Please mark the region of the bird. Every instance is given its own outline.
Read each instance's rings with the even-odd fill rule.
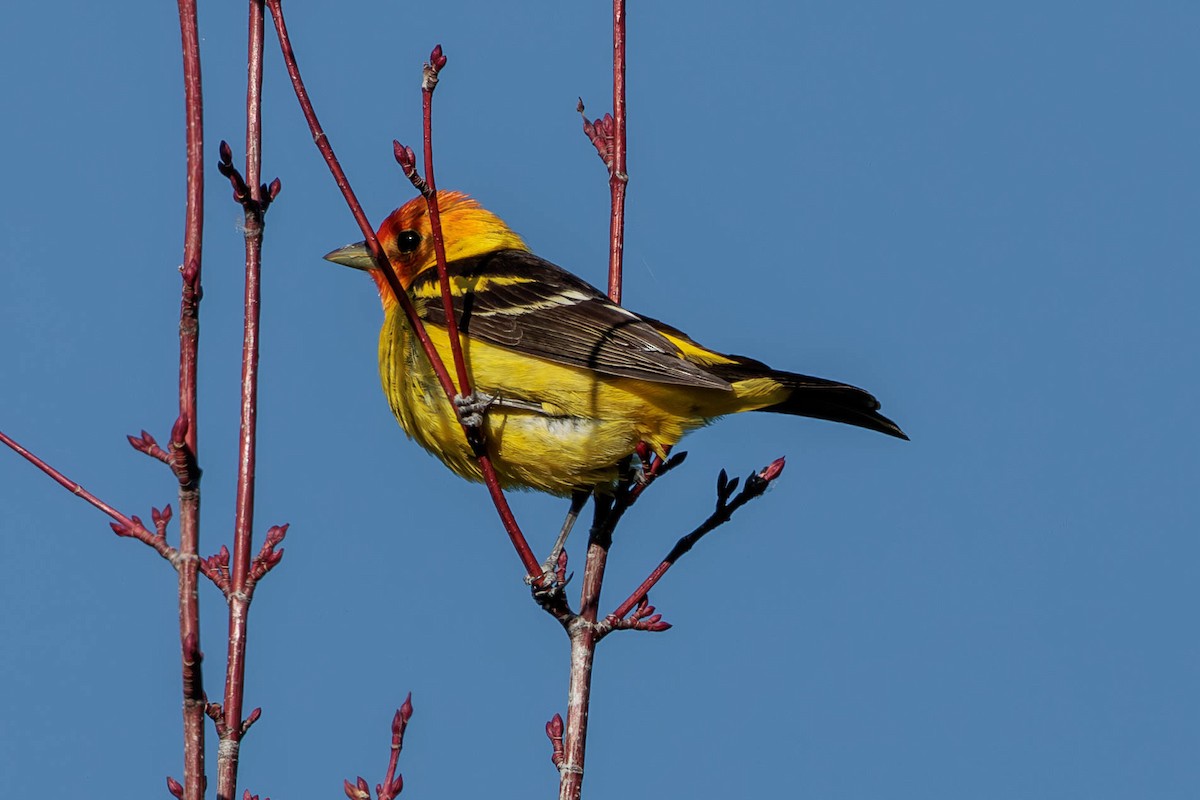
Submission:
[[[380,225],[376,236],[444,364],[452,364],[449,329],[456,323],[477,408],[483,409],[482,435],[501,486],[567,496],[610,490],[641,446],[664,458],[685,434],[733,412],[764,411],[845,423],[907,440],[899,425],[879,413],[880,403],[868,392],[844,383],[770,368],[758,360],[708,349],[675,327],[619,306],[591,284],[539,256],[499,217],[464,192],[438,190],[437,196],[455,319],[445,318],[427,201],[420,195],[392,212]],[[415,333],[365,242],[356,242],[324,255],[328,261],[368,272],[376,284],[384,311],[378,350],[380,380],[391,409],[405,433],[461,477],[481,482],[482,474],[473,449]]]

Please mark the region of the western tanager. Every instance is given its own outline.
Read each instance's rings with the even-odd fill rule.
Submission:
[[[643,441],[661,456],[686,433],[724,415],[744,411],[771,411],[846,423],[907,439],[899,426],[877,412],[880,404],[872,395],[851,385],[772,369],[757,360],[710,351],[673,327],[615,305],[606,295],[574,275],[530,252],[523,240],[499,218],[462,193],[442,191],[438,197],[452,296],[472,388],[488,405],[483,424],[487,447],[502,485],[565,495],[613,483],[619,466]],[[385,314],[379,341],[379,366],[384,394],[404,431],[463,478],[481,480],[481,474],[454,411],[383,275],[376,268],[364,242],[331,251],[325,259],[369,272],[378,288]],[[418,197],[391,213],[379,228],[378,239],[446,365],[453,364],[425,199]]]

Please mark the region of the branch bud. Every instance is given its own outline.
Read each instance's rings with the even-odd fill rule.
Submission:
[[[438,43],[431,52],[430,62],[433,67],[439,71],[445,67],[448,60],[446,56],[444,55],[442,46]]]
[[[772,481],[781,474],[785,466],[785,457],[780,457],[773,462],[758,473],[758,477],[767,482]]]
[[[406,699],[397,713],[401,720],[402,724],[406,724],[411,719],[414,710],[411,698],[411,692],[409,692]]]

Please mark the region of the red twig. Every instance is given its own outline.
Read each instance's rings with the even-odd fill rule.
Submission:
[[[291,82],[316,143],[364,236],[377,268],[381,271],[432,367],[443,390],[452,403],[457,393],[452,380],[392,266],[384,254],[376,236],[334,153],[327,136],[320,124],[300,74],[281,9],[281,0],[265,0],[271,12]],[[528,576],[536,587],[544,581],[539,564],[521,531],[502,491],[490,459],[483,457],[479,461],[484,480],[502,523],[516,549]],[[410,177],[414,169],[412,152],[396,143],[396,157]],[[470,432],[464,429],[464,434],[470,436]],[[410,163],[405,165],[405,155]]]
[[[253,587],[251,558],[256,471],[256,430],[261,292],[261,257],[265,211],[280,189],[278,179],[269,187],[260,183],[262,132],[261,105],[264,35],[264,9],[262,0],[250,0],[248,16],[248,70],[246,102],[246,162],[244,182],[233,166],[231,150],[225,142],[221,143],[221,172],[232,181],[235,199],[244,207],[245,262],[244,314],[240,417],[234,539],[231,566],[228,551],[222,548],[222,563],[228,609],[228,632],[225,686],[217,728],[221,741],[218,757],[217,798],[231,800],[236,792],[241,739],[261,711],[257,709],[243,721],[248,616]]]
[[[113,519],[110,526],[118,536],[136,539],[150,546],[161,556],[178,569],[180,565],[179,552],[166,543],[165,529],[172,515],[171,506],[166,506],[164,510],[152,509],[152,520],[156,530],[151,533],[137,515],[127,516],[106,503],[28,450],[4,433],[0,431],[0,441],[69,491]]]
[[[423,66],[422,94],[423,124],[424,187],[422,191],[429,213],[443,308],[446,319],[452,322],[448,327],[449,338],[458,384],[458,394],[464,397],[471,395],[472,391],[464,357],[461,337],[453,307],[453,302],[448,275],[444,240],[441,225],[434,171],[432,136],[432,98],[438,82],[440,72],[445,66],[448,60],[439,44],[432,50],[429,61]]]
[[[588,546],[581,591],[580,618],[568,627],[571,644],[569,699],[563,760],[560,765],[560,800],[579,800],[582,790],[592,668],[596,644],[600,635],[596,622],[598,605],[612,532],[619,515],[614,515],[610,525],[602,513],[602,503],[596,498],[597,517]],[[594,126],[589,126],[585,117],[585,130],[608,165],[611,197],[608,286],[609,296],[616,304],[621,302],[625,200],[627,183],[626,144],[625,47],[626,29],[625,0],[613,0],[613,105],[611,149],[601,150]]]
[[[170,458],[167,452],[160,447],[154,437],[144,430],[142,430],[139,437],[135,437],[131,435],[127,436],[130,445],[140,452],[168,464],[170,463]]]
[[[467,401],[472,395],[472,389],[466,367],[459,329],[454,311],[439,210],[433,166],[432,135],[432,96],[438,82],[440,71],[448,63],[441,46],[436,45],[423,69],[422,91],[423,101],[423,144],[425,175],[424,179],[416,172],[414,155],[411,149],[394,141],[394,154],[405,174],[425,199],[429,213],[444,314],[449,321],[448,334],[458,381],[457,395],[448,395],[459,414],[459,421],[475,453],[486,486],[504,527],[526,571],[527,579],[536,591],[548,586],[548,577],[542,574],[541,566],[529,545],[512,512],[486,449],[481,414],[471,421],[465,420],[455,400]]]
[[[376,266],[382,273],[432,367],[444,392],[452,402],[457,393],[453,382],[392,266],[381,249],[376,235],[359,203],[318,119],[301,77],[281,8],[281,0],[265,0],[271,13],[291,82],[315,142],[363,234]],[[503,525],[514,545],[531,580],[538,586],[543,580],[538,562],[519,527],[503,493],[489,459],[480,458],[481,471]],[[396,143],[396,157],[410,177],[415,168],[411,151]],[[406,150],[409,164],[405,165]]]
[[[595,649],[599,638],[595,623],[595,609],[593,603],[590,620],[582,614],[570,627],[570,655],[569,696],[563,753],[558,765],[560,772],[560,798],[579,798],[581,791],[586,749],[587,725],[590,708],[590,695]],[[600,566],[585,574],[585,584],[589,575],[593,575],[593,588],[597,590],[603,579],[603,572],[608,550],[598,550],[595,545],[589,545],[587,558],[590,566],[594,561]]]
[[[172,466],[179,480],[180,528],[179,597],[184,729],[184,800],[201,800],[205,791],[204,737],[204,695],[202,682],[198,599],[199,491],[197,403],[197,360],[199,329],[198,309],[201,296],[201,251],[203,220],[203,114],[199,41],[195,0],[178,0],[183,58],[186,128],[187,178],[184,249],[180,319],[179,418],[174,428],[171,445],[174,462]]]
[[[266,5],[270,9],[287,70],[303,114],[308,123],[315,142],[363,234],[376,266],[381,271],[427,356],[442,388],[451,399],[455,393],[453,383],[399,279],[380,246],[374,231],[349,183],[347,178],[317,117],[301,77],[287,30],[280,0],[266,0]]]
[[[614,129],[610,183],[611,200],[610,221],[610,256],[608,282],[609,295],[614,302],[621,303],[622,287],[624,224],[626,188],[628,181],[626,154],[626,99],[625,80],[626,66],[625,51],[626,41],[625,0],[613,0],[613,107]]]
[[[291,82],[313,137],[364,236],[377,268],[381,271],[432,367],[443,390],[452,403],[457,393],[451,378],[427,333],[395,271],[380,247],[377,237],[356,197],[317,117],[301,77],[281,8],[281,0],[265,0],[271,13]],[[483,457],[479,461],[484,480],[502,523],[534,585],[539,587],[543,580],[539,564],[521,531],[502,491],[490,459]],[[405,166],[402,156],[406,149],[396,145],[396,158]],[[416,166],[406,166],[406,176]],[[408,160],[413,161],[411,150],[407,150]],[[465,436],[471,434],[464,429]]]
[[[390,756],[387,771],[383,782],[375,786],[377,800],[392,800],[403,791],[403,776],[396,773],[399,757],[402,750],[405,730],[413,712],[410,693],[400,708],[396,712],[393,718]],[[368,783],[363,777],[358,776],[356,782],[344,781],[344,791],[350,800],[372,800]]]
[[[604,634],[606,634],[612,630],[635,630],[653,632],[661,632],[672,628],[671,624],[662,620],[662,615],[656,612],[655,607],[650,605],[647,598],[643,597],[637,604],[630,616],[619,618],[610,615],[605,622]]]
[[[246,589],[247,593],[252,593],[257,581],[264,576],[280,562],[285,550],[276,548],[285,538],[289,525],[285,524],[281,526],[272,526],[267,533],[259,553],[253,561],[247,581]]]

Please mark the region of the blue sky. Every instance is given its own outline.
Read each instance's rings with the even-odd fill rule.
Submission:
[[[789,466],[776,488],[690,554],[651,597],[674,629],[608,638],[598,654],[586,790],[591,797],[1191,798],[1200,793],[1200,651],[1194,634],[1200,566],[1196,333],[1200,118],[1194,98],[1200,11],[1186,3],[750,3],[634,4],[629,32],[630,188],[625,302],[718,348],[870,388],[914,441],[794,418],[744,414],[689,437],[689,463],[653,489],[617,533],[604,607],[612,607],[709,508],[718,469],[744,474],[786,454]],[[276,52],[267,57],[265,174],[284,183],[268,221],[264,278],[257,530],[290,521],[284,564],[261,585],[252,613],[247,705],[265,710],[243,747],[242,786],[271,797],[340,796],[343,777],[382,777],[391,712],[411,689],[417,707],[402,762],[409,796],[552,797],[556,783],[542,724],[566,705],[566,637],[529,599],[515,558],[482,488],[461,482],[402,436],[382,398],[374,365],[379,306],[368,278],[321,261],[320,255],[359,236],[305,130]],[[0,427],[128,514],[175,501],[170,474],[123,443],[143,427],[165,440],[173,419],[183,198],[182,100],[175,7],[70,2],[13,7],[0,34],[0,151],[6,153],[0,227]],[[608,195],[602,166],[578,129],[577,95],[598,115],[610,107],[610,37],[606,4],[289,4],[295,46],[320,115],[362,200],[376,221],[412,194],[390,157],[391,138],[419,145],[419,64],[438,41],[451,58],[435,103],[439,184],[472,192],[546,256],[598,284],[605,279]],[[31,796],[60,781],[100,797],[163,797],[163,775],[181,773],[174,576],[148,548],[111,536],[104,518],[16,458],[0,451],[0,697],[0,796]],[[200,369],[204,552],[231,539],[241,316],[241,213],[210,168]],[[242,159],[245,33],[241,6],[201,8],[209,165],[224,137]],[[220,695],[225,618],[215,590],[202,586],[208,693]],[[558,499],[518,494],[513,503],[537,550],[547,549],[564,507]]]

